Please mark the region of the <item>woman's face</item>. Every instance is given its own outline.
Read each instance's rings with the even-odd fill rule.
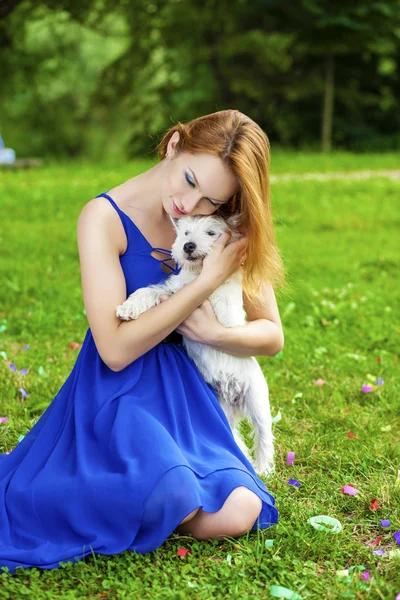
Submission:
[[[164,210],[171,216],[179,219],[181,215],[175,211],[174,205],[186,214],[192,216],[203,216],[212,214],[223,204],[227,202],[238,190],[238,182],[236,177],[228,168],[219,157],[205,153],[190,154],[185,152],[175,155],[169,146],[168,154],[172,158],[165,158],[165,175],[162,193]],[[170,144],[175,137],[171,137]]]

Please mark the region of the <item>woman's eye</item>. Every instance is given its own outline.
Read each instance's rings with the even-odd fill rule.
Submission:
[[[191,180],[189,178],[187,174],[188,173],[185,173],[185,177],[187,182],[193,187],[195,187],[196,184]],[[214,207],[218,206],[218,203],[216,203],[211,200],[207,198],[207,199]]]

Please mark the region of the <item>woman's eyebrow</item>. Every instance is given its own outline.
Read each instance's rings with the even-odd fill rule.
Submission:
[[[188,167],[191,172],[192,173],[195,180],[198,186],[201,187],[193,170],[189,167]],[[220,201],[213,198],[209,198],[209,199],[219,203],[222,204],[226,203],[221,201]]]

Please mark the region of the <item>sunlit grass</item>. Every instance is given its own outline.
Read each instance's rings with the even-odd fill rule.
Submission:
[[[388,555],[398,547],[392,534],[400,529],[400,487],[397,473],[400,468],[399,431],[399,271],[400,181],[379,177],[366,180],[302,181],[273,182],[272,189],[277,237],[286,264],[291,292],[277,295],[286,338],[283,353],[274,358],[258,357],[269,383],[272,415],[280,411],[283,418],[275,424],[277,473],[265,483],[274,496],[281,517],[277,526],[225,542],[201,542],[174,534],[157,550],[144,556],[129,552],[114,556],[91,556],[79,563],[48,571],[28,570],[0,578],[0,598],[21,597],[22,591],[42,600],[54,589],[60,598],[90,597],[109,598],[204,598],[269,597],[270,585],[277,584],[294,590],[304,598],[394,598],[400,591],[400,559]],[[20,369],[28,368],[27,376],[13,371],[4,360],[0,373],[0,417],[8,415],[8,422],[0,424],[0,452],[10,451],[31,428],[67,378],[80,351],[69,344],[82,343],[88,324],[83,308],[75,223],[83,205],[96,195],[141,172],[152,164],[146,161],[120,165],[65,164],[24,171],[0,173],[0,275],[0,351]],[[275,152],[272,174],[397,168],[398,155],[335,155],[327,156]],[[338,518],[344,529],[339,535],[315,531],[306,521],[309,517],[322,514]],[[347,578],[337,576],[336,571],[362,565],[371,579],[361,579],[361,569],[354,569]],[[351,483],[361,492],[356,496],[343,495],[341,486]],[[375,382],[380,377],[384,381],[369,393],[362,392],[363,383]],[[287,451],[295,451],[294,465],[285,466]],[[184,559],[176,556],[179,547],[191,549]],[[367,544],[382,534],[381,544],[374,549]],[[286,484],[290,476],[301,483],[299,488]],[[387,554],[381,558],[372,552],[381,547]],[[391,527],[382,528],[380,519],[390,519]],[[377,499],[379,510],[370,509],[371,499]],[[326,383],[321,387],[313,383],[321,377]],[[273,547],[264,546],[267,539],[274,539]],[[248,424],[243,422],[243,433],[249,434]],[[20,387],[29,394],[24,400]]]

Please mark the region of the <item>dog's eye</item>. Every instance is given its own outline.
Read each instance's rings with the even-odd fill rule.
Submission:
[[[185,231],[185,235],[188,235],[190,233],[187,231]]]
[[[207,234],[211,236],[214,236],[215,234],[216,233],[212,231],[208,231]]]

